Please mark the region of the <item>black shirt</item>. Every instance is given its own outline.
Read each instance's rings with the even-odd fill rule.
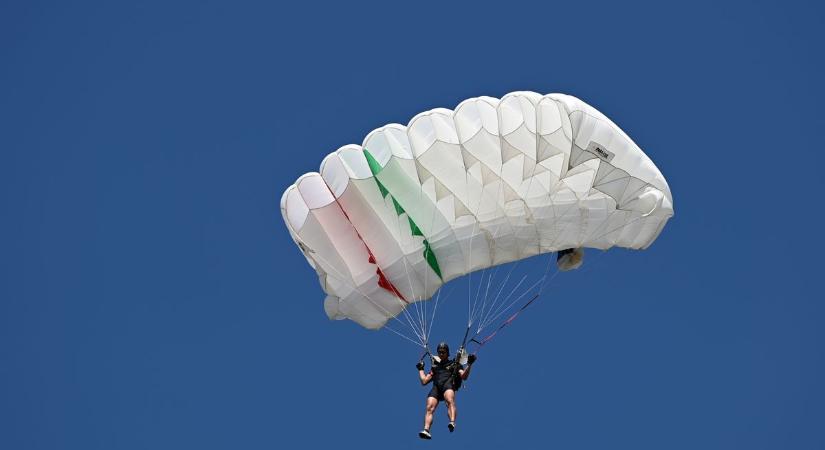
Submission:
[[[433,382],[435,385],[442,386],[452,382],[454,377],[458,377],[458,372],[462,367],[460,363],[454,360],[446,360],[438,362],[433,361],[431,368],[431,372],[433,375]]]

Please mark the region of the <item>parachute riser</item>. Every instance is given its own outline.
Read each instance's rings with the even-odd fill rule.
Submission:
[[[522,312],[541,296],[539,294],[535,294],[528,302],[506,320],[494,331],[490,334],[479,341],[475,338],[480,334],[475,334],[469,341],[470,343],[474,343],[478,346],[474,352],[478,353],[482,347],[496,336],[498,332],[512,323],[518,316]],[[465,336],[465,342],[466,340],[466,334]]]
[[[425,358],[429,355],[431,358],[432,360],[432,354],[427,343],[426,342],[423,346],[425,350],[425,351],[421,356],[419,360],[419,362],[423,362]]]

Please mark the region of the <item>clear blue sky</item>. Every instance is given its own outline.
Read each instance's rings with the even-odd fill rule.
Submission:
[[[385,448],[732,449],[825,449],[825,306],[822,293],[824,70],[825,15],[820,2],[535,2],[471,2],[277,5],[273,2],[4,2],[0,14],[0,449],[162,449]],[[300,174],[315,170],[325,154],[388,122],[406,123],[415,113],[481,95],[499,96],[514,90],[569,93],[590,102],[620,125],[648,153],[670,182],[677,215],[648,252],[610,251],[577,273],[555,279],[549,294],[483,350],[468,388],[459,393],[459,429],[448,435],[444,411],[438,411],[432,443],[417,440],[427,390],[416,384],[416,348],[388,332],[368,332],[349,322],[328,322],[315,276],[291,241],[277,209],[281,192]],[[447,302],[436,333],[454,342],[459,337],[465,302]]]

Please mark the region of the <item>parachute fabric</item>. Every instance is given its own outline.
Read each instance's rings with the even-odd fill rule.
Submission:
[[[283,193],[280,207],[291,236],[318,275],[320,284],[327,295],[323,306],[330,319],[350,319],[369,329],[377,329],[404,312],[408,305],[428,299],[448,280],[482,269],[539,254],[569,249],[622,247],[641,250],[652,244],[674,212],[672,198],[667,182],[655,165],[627,135],[600,112],[575,97],[561,94],[542,95],[532,92],[513,92],[500,99],[479,96],[462,102],[453,111],[439,108],[416,115],[407,126],[391,123],[368,134],[361,145],[346,145],[324,158],[319,171],[303,175]],[[580,263],[581,252],[571,254],[570,269]]]

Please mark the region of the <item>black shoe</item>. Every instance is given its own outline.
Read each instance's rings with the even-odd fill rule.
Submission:
[[[448,424],[448,428],[450,432],[453,432],[455,428],[455,422],[449,422]]]
[[[431,434],[430,434],[429,430],[425,429],[421,431],[418,434],[421,439],[426,439],[428,440],[432,438]]]

